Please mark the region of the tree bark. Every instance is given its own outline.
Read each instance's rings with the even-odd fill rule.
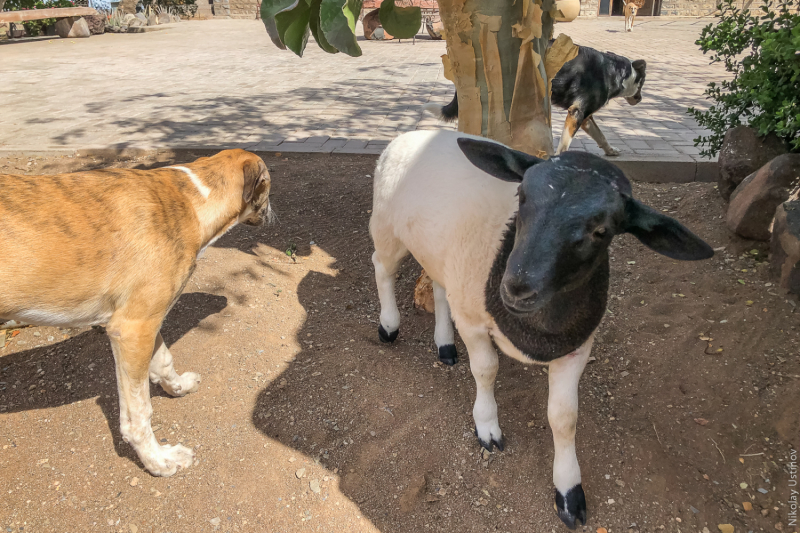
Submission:
[[[568,37],[562,36],[548,49],[549,40],[552,36],[556,11],[555,0],[438,0],[449,52],[442,58],[446,77],[456,84],[459,102],[459,131],[491,138],[518,150],[542,157],[549,157],[553,152],[550,100],[550,82],[562,65],[577,55],[577,48]]]
[[[555,0],[438,0],[448,53],[442,56],[445,77],[456,85],[459,109],[458,128],[461,132],[491,138],[515,149],[546,159],[554,153],[551,123],[551,81],[563,64],[577,56],[578,49],[569,37],[562,35],[548,48],[557,11]],[[415,291],[415,305],[421,309],[432,299],[430,279],[422,272]]]

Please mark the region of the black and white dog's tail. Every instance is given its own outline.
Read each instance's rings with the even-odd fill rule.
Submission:
[[[458,105],[457,92],[454,96],[452,101],[446,105],[442,106],[431,102],[423,105],[422,109],[434,115],[444,122],[452,122],[458,119]]]

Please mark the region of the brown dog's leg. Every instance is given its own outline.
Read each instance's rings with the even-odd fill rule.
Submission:
[[[605,153],[608,156],[618,156],[621,152],[610,145],[602,132],[597,125],[592,116],[589,116],[583,123],[581,127],[592,138]]]
[[[568,150],[573,138],[583,121],[583,112],[578,106],[573,106],[569,108],[560,142],[555,155],[558,155]]]
[[[160,333],[156,336],[155,346],[152,359],[149,366],[149,373],[150,381],[155,384],[160,384],[163,390],[172,396],[181,397],[192,392],[196,392],[201,381],[201,375],[191,372],[186,372],[179,376],[174,369],[173,362],[173,358],[169,350],[166,346]]]
[[[107,330],[110,339],[115,360],[119,394],[121,434],[124,440],[132,445],[146,469],[156,476],[171,476],[180,468],[187,468],[193,463],[194,451],[181,445],[169,446],[159,446],[151,428],[152,409],[148,379],[148,372],[156,341],[162,318],[141,320],[125,317],[125,310],[117,310],[108,323]]]

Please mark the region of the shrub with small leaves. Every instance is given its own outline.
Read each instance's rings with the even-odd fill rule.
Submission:
[[[711,135],[695,139],[695,146],[705,146],[700,155],[713,156],[719,152],[726,130],[741,125],[747,125],[757,130],[760,137],[772,132],[784,140],[793,152],[800,152],[800,0],[761,0],[760,10],[737,9],[737,0],[723,0],[718,6],[718,23],[706,26],[697,42],[704,53],[711,52],[711,63],[723,62],[727,71],[733,74],[733,79],[710,83],[704,94],[715,103],[706,111],[691,108],[687,111],[694,116],[698,123],[711,131]]]

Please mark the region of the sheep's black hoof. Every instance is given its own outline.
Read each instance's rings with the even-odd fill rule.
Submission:
[[[399,333],[399,329],[396,330],[390,333],[385,332],[387,331],[380,324],[378,330],[380,341],[386,343],[391,343],[395,341]]]
[[[451,344],[447,344],[449,345],[444,345],[438,348],[439,359],[442,363],[446,365],[451,366],[455,365],[458,361],[457,351],[455,345]]]
[[[580,483],[568,491],[566,495],[562,495],[556,488],[555,501],[557,514],[564,524],[570,529],[574,529],[579,525],[586,525],[587,521],[587,512],[584,492]]]
[[[499,439],[500,440],[492,439],[489,442],[485,441],[479,437],[477,431],[477,427],[473,430],[475,434],[481,447],[489,451],[493,451],[493,447],[496,446],[500,452],[504,451],[505,444],[505,440],[504,436]]]

